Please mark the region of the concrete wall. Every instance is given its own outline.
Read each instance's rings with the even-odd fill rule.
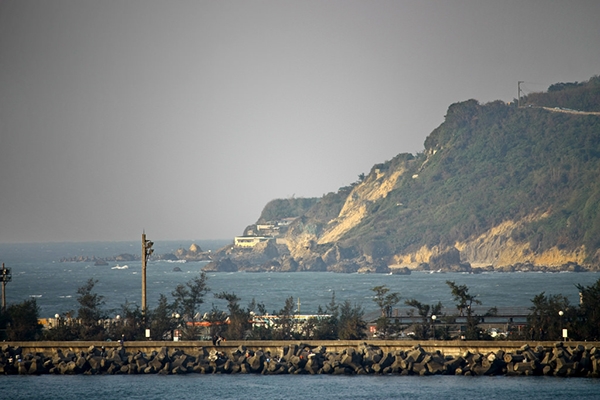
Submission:
[[[229,355],[241,345],[245,346],[247,349],[269,351],[273,355],[282,354],[283,347],[295,344],[313,347],[324,346],[331,352],[340,352],[345,349],[351,347],[358,349],[360,345],[364,343],[381,348],[385,352],[400,350],[409,350],[418,344],[427,352],[441,351],[445,355],[458,356],[467,352],[485,354],[502,350],[507,353],[514,352],[527,343],[532,347],[543,346],[547,348],[552,348],[556,341],[462,341],[409,341],[376,340],[344,341],[338,340],[336,341],[226,341],[221,343],[218,350]],[[87,351],[91,346],[111,348],[119,346],[119,342],[83,341],[54,342],[47,341],[45,342],[3,342],[2,346],[20,347],[24,353],[43,353],[48,355],[56,353],[56,349],[76,351]],[[201,348],[208,349],[215,348],[211,341],[126,341],[125,346],[128,352],[140,352],[149,354],[164,347],[171,349],[179,349],[190,355],[197,355]],[[571,347],[581,344],[585,347],[595,347],[600,348],[600,342],[566,342],[565,344]]]

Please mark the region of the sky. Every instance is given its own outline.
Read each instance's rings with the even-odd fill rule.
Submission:
[[[257,220],[270,199],[297,197],[319,197],[355,182],[360,174],[400,153],[421,153],[425,138],[441,123],[450,104],[474,98],[483,103],[496,100],[511,101],[517,97],[517,82],[522,80],[525,93],[544,91],[553,83],[583,81],[600,73],[600,2],[593,0],[362,1],[254,1],[54,0],[50,1],[0,0],[0,242],[136,241],[144,231],[151,240],[231,239]]]

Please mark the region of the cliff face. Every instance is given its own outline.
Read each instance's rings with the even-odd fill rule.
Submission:
[[[332,243],[341,239],[344,235],[361,222],[368,213],[367,209],[369,204],[386,197],[396,187],[399,177],[405,172],[405,168],[401,167],[396,170],[390,171],[381,171],[378,167],[361,183],[354,188],[346,200],[342,209],[339,215],[336,219],[329,221],[327,228],[323,234],[318,238],[317,243],[320,244]]]
[[[449,251],[452,247],[460,252],[460,260],[475,267],[484,267],[491,266],[498,269],[519,264],[529,264],[550,267],[559,267],[571,263],[586,265],[585,259],[588,255],[583,245],[573,250],[561,250],[556,246],[540,252],[536,252],[532,250],[529,242],[517,242],[511,236],[514,231],[525,222],[529,222],[532,218],[526,218],[521,222],[506,221],[475,238],[464,242],[458,242],[453,246],[436,246],[430,247],[424,246],[414,252],[403,254],[397,254],[392,257],[393,264],[400,266],[407,266],[411,268],[417,268],[420,264],[429,263],[431,258]]]
[[[297,259],[323,261],[329,270],[354,270],[372,267],[378,271],[382,262],[391,266],[425,267],[430,263],[458,269],[479,266],[502,268],[519,265],[559,268],[573,264],[597,269],[600,264],[600,181],[596,178],[600,165],[600,116],[593,114],[554,112],[550,109],[534,106],[522,108],[498,102],[481,105],[475,99],[449,106],[445,122],[426,138],[424,152],[416,155],[400,154],[390,161],[374,166],[368,175],[350,187],[326,196],[293,223],[286,236],[290,255]],[[552,102],[565,97],[575,107],[579,96],[586,97],[585,87],[596,94],[600,85],[600,79],[594,78],[589,82],[577,86],[577,92],[562,96],[552,93]],[[539,101],[545,99],[543,92],[532,97]]]

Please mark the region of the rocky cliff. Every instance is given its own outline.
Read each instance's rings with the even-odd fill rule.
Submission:
[[[343,272],[388,272],[399,268],[456,271],[471,271],[475,268],[506,270],[567,270],[598,269],[600,261],[600,182],[597,178],[600,162],[600,104],[590,105],[589,99],[600,99],[600,78],[596,77],[580,84],[555,87],[551,93],[538,93],[524,100],[525,108],[497,101],[486,104],[471,100],[450,105],[443,123],[426,138],[424,151],[416,155],[400,154],[391,160],[376,165],[356,182],[322,198],[305,202],[310,208],[302,211],[284,233],[285,250],[277,252],[298,263],[297,270],[325,270]],[[578,99],[588,113],[565,113],[561,100],[576,110]],[[271,207],[269,215],[278,217]],[[539,108],[533,101],[545,105]]]

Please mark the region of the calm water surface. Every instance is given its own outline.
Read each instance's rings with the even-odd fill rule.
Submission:
[[[82,399],[86,398],[103,399],[138,399],[142,400],[196,398],[240,399],[244,398],[269,399],[323,399],[328,398],[361,399],[525,399],[533,400],[560,399],[598,399],[600,391],[600,381],[591,379],[578,378],[520,377],[408,376],[342,376],[308,375],[274,376],[250,375],[194,375],[178,376],[118,375],[112,376],[0,376],[2,399]]]

